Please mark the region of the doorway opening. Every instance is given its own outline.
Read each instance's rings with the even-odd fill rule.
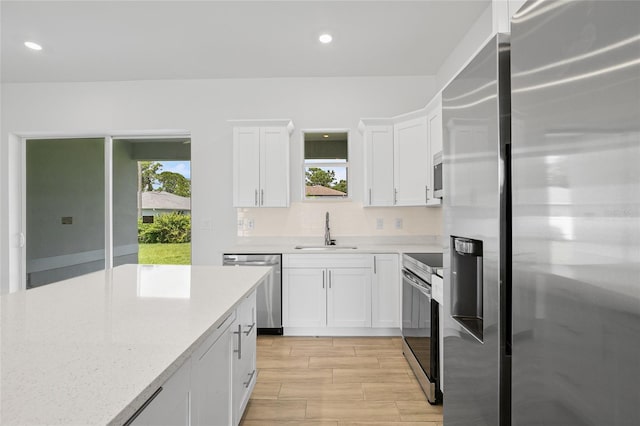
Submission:
[[[186,136],[161,138],[139,137],[113,139],[109,137],[52,139],[25,139],[24,154],[25,191],[23,196],[25,244],[23,254],[26,276],[25,288],[32,288],[118,265],[136,263],[167,264],[191,264],[191,171],[190,138]]]
[[[114,266],[126,263],[157,264],[191,264],[191,171],[190,138],[175,139],[130,138],[113,140],[114,187]],[[135,246],[135,257],[131,255],[119,257],[117,247],[126,247],[132,244]],[[134,250],[126,250],[130,253]]]

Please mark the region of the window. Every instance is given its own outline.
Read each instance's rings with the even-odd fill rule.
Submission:
[[[304,172],[305,199],[324,198],[346,198],[348,194],[348,132],[304,132]]]

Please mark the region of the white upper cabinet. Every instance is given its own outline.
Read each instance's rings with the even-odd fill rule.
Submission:
[[[399,120],[394,126],[394,160],[395,206],[418,206],[427,204],[427,196],[431,175],[428,165],[429,156],[427,118],[424,114],[417,117]]]
[[[361,129],[364,139],[365,167],[365,184],[364,205],[371,206],[390,206],[394,205],[394,171],[393,164],[394,148],[393,125],[390,120],[367,120],[367,122],[361,122]]]
[[[433,198],[433,155],[442,150],[442,130],[441,97],[438,93],[425,108],[393,118],[361,119],[359,129],[363,135],[365,159],[365,183],[364,206],[436,206],[441,204],[440,199]]]
[[[233,173],[234,207],[289,207],[289,153],[290,135],[293,130],[293,123],[289,120],[232,120],[233,128]]]
[[[439,94],[427,105],[427,118],[428,132],[429,150],[430,150],[428,159],[430,178],[430,184],[427,193],[428,198],[427,205],[441,205],[441,200],[433,197],[433,156],[437,153],[442,151],[443,147],[442,109],[441,95]]]
[[[260,128],[256,127],[234,127],[233,132],[233,150],[234,172],[233,180],[234,194],[234,207],[258,207],[258,192],[260,188]]]

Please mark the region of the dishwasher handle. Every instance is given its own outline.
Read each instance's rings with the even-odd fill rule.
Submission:
[[[222,265],[229,266],[275,266],[279,264],[278,262],[256,261],[234,261],[224,260]]]

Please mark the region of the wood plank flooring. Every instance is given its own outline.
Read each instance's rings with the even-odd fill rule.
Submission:
[[[400,337],[368,337],[358,338],[336,337],[299,337],[259,336],[257,343],[257,361],[258,375],[256,385],[240,425],[247,426],[403,426],[442,426],[442,406],[433,406],[429,404],[402,353]]]

